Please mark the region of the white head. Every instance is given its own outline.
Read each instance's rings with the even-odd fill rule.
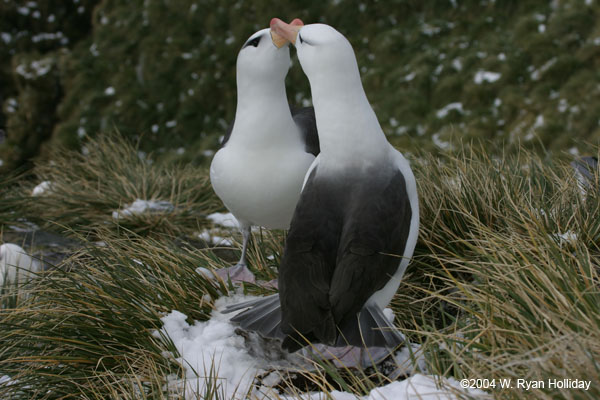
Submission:
[[[275,17],[271,22],[271,30],[283,37],[295,45],[301,66],[311,83],[311,87],[318,86],[330,88],[337,86],[338,91],[343,88],[353,88],[357,86],[362,90],[362,85],[355,55],[352,47],[348,40],[339,32],[329,25],[321,24],[311,24],[303,26],[289,25]]]
[[[282,81],[284,80],[291,65],[289,50],[288,46],[277,47],[272,41],[269,27],[255,33],[245,42],[237,57],[237,76],[238,84],[241,82],[259,82]]]
[[[364,92],[355,55],[350,43],[342,34],[330,26],[322,24],[311,24],[303,26],[294,26],[286,23],[277,18],[273,18],[270,25],[272,31],[295,45],[300,63],[304,72],[309,79],[319,135],[321,153],[337,154],[349,160],[358,158],[363,159],[368,158],[372,160],[382,157],[389,145]]]

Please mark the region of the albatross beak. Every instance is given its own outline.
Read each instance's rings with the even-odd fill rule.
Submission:
[[[304,25],[301,20],[297,18],[293,20],[290,24],[287,24],[281,20],[277,18],[273,18],[270,23],[272,41],[278,48],[284,45],[288,41],[295,45],[297,35],[300,28]]]

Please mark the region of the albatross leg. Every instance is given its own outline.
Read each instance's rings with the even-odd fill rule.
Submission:
[[[251,225],[247,224],[242,224],[241,229],[243,237],[243,244],[241,257],[237,264],[231,267],[220,269],[215,272],[224,280],[230,280],[233,282],[244,282],[255,283],[255,275],[247,268],[246,259],[246,254],[251,232]]]

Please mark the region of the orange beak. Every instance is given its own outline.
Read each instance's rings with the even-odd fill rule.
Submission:
[[[287,24],[281,20],[277,18],[273,18],[270,23],[270,28],[272,40],[275,46],[279,48],[283,46],[287,41],[295,45],[296,39],[298,32],[304,24],[301,20],[297,18],[293,20],[290,24]]]

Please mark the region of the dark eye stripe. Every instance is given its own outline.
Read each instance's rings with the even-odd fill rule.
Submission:
[[[304,43],[305,42],[300,34],[298,34],[298,37],[300,41],[300,43]]]
[[[260,42],[262,36],[259,36],[253,39],[248,41],[243,47],[244,48],[248,46],[250,46],[257,47]]]

